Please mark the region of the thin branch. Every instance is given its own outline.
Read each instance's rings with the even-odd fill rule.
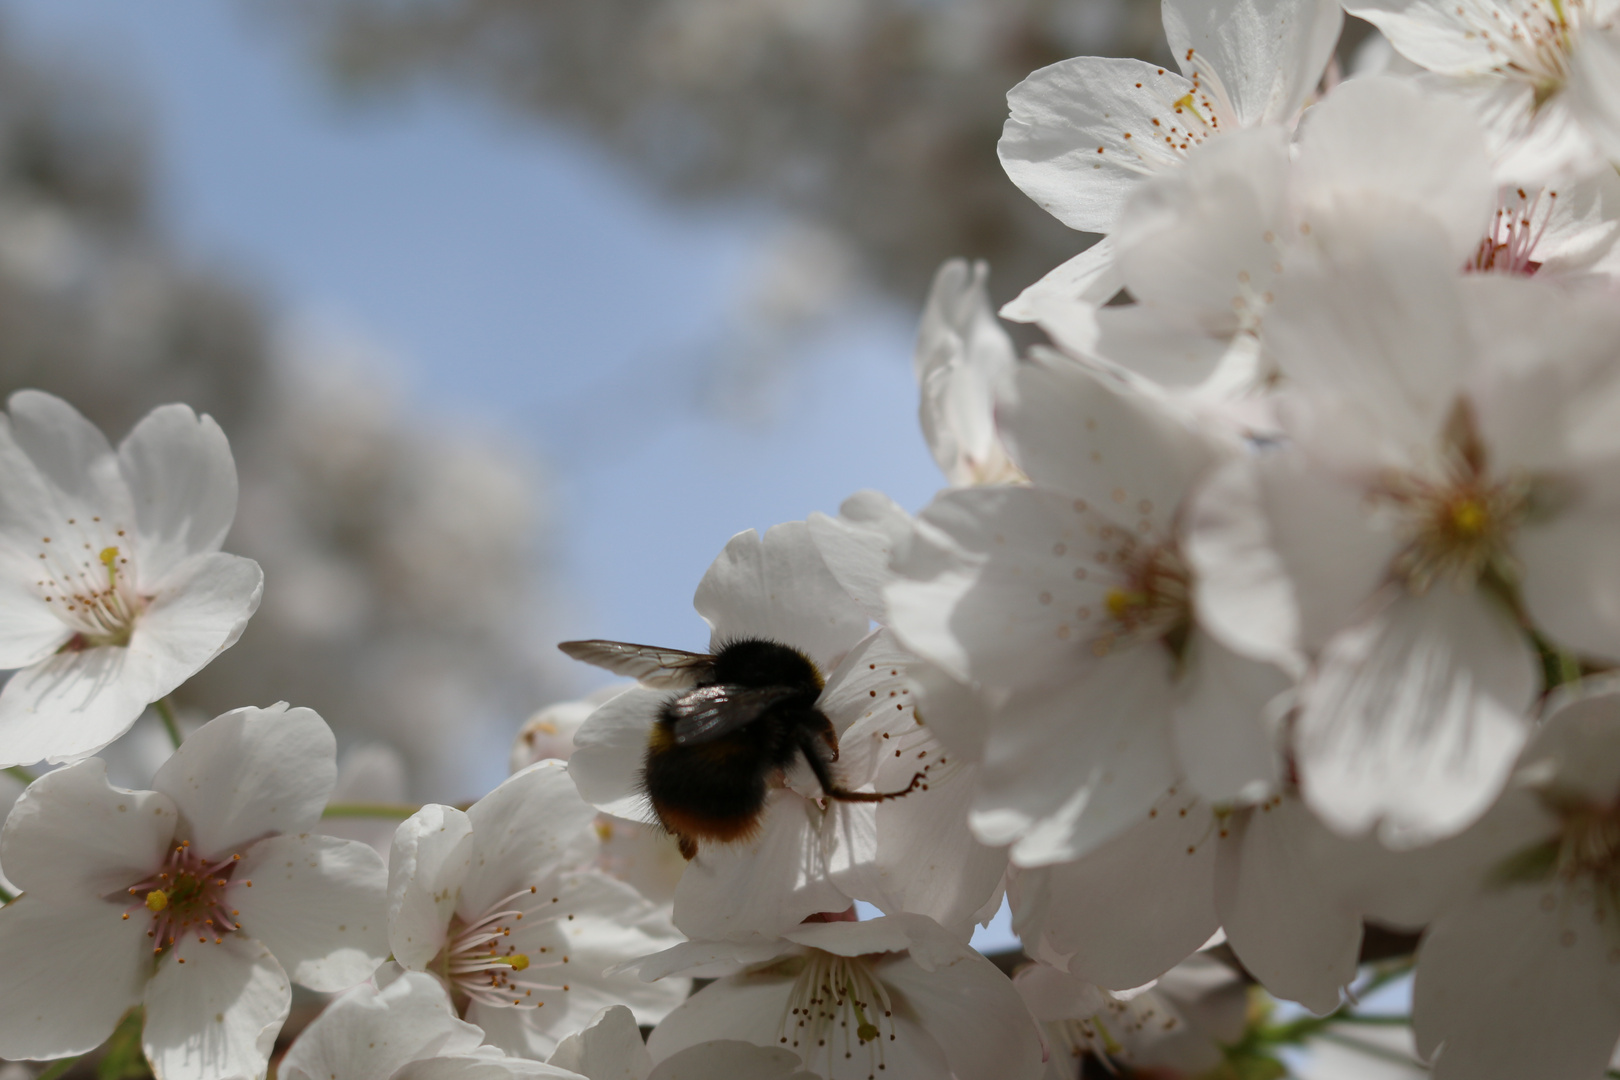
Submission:
[[[152,704],[160,717],[175,749],[180,747],[183,737],[178,727],[172,707],[167,697]]]

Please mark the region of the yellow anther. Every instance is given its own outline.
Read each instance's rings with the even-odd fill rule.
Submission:
[[[529,959],[526,954],[515,954],[511,955],[495,958],[494,962],[508,965],[515,971],[521,971],[527,968],[530,963]]]
[[[860,1024],[857,1029],[857,1036],[863,1042],[869,1042],[878,1039],[880,1034],[879,1029],[874,1025],[868,1022]]]
[[[98,557],[107,570],[110,584],[116,584],[117,569],[116,565],[120,552],[117,546],[104,547],[100,552]]]
[[[605,821],[599,821],[594,824],[594,829],[600,841],[606,842],[612,839],[614,832],[612,825]]]
[[[1147,595],[1140,592],[1122,589],[1113,589],[1108,592],[1105,600],[1106,606],[1112,618],[1124,620],[1132,610],[1145,604],[1148,600]]]
[[[164,910],[168,905],[169,898],[167,893],[160,889],[154,889],[147,893],[144,903],[149,910],[155,913]]]
[[[1207,123],[1196,107],[1193,93],[1189,92],[1178,99],[1173,103],[1173,107],[1186,109],[1201,122]]]
[[[1480,536],[1485,532],[1489,523],[1489,512],[1485,505],[1476,497],[1469,496],[1459,500],[1452,505],[1450,516],[1453,530],[1459,537],[1472,538]]]

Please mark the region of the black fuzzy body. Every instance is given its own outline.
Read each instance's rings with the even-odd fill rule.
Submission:
[[[698,839],[728,841],[746,838],[754,832],[768,796],[772,775],[790,769],[801,754],[817,754],[817,767],[837,757],[833,727],[817,706],[823,679],[814,664],[794,648],[761,639],[743,639],[725,644],[715,654],[711,669],[700,674],[694,687],[664,702],[649,743],[642,778],[643,787],[662,825],[681,839],[682,851],[691,857]],[[750,717],[736,714],[741,722],[718,736],[687,744],[677,739],[676,707],[688,696],[709,687],[780,691],[773,702]]]

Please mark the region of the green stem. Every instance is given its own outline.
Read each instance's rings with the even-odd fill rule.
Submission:
[[[1343,1023],[1378,1026],[1406,1026],[1411,1024],[1413,1019],[1409,1016],[1376,1014],[1359,1014],[1351,1012],[1332,1016],[1332,1021],[1336,1023]]]
[[[422,807],[411,804],[359,802],[341,802],[329,804],[321,815],[326,818],[375,818],[404,820],[417,813]]]
[[[180,747],[183,737],[178,727],[173,710],[167,697],[154,703],[153,706],[160,717],[175,749]]]
[[[21,766],[6,767],[5,772],[25,785],[29,785],[36,779],[35,775],[25,768]]]
[[[75,1056],[56,1060],[36,1076],[36,1080],[56,1080],[67,1072],[84,1055],[75,1055]]]
[[[17,894],[12,893],[3,887],[0,887],[0,905],[8,904],[15,899]]]

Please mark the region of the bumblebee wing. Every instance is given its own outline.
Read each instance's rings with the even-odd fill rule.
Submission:
[[[693,686],[713,663],[712,655],[629,643],[603,640],[565,641],[558,646],[561,651],[573,658],[637,680],[652,688],[680,688]]]
[[[681,745],[692,745],[707,742],[745,726],[757,719],[772,705],[804,691],[790,687],[772,687],[756,688],[721,685],[712,685],[691,690],[675,698],[668,707],[674,741]]]

